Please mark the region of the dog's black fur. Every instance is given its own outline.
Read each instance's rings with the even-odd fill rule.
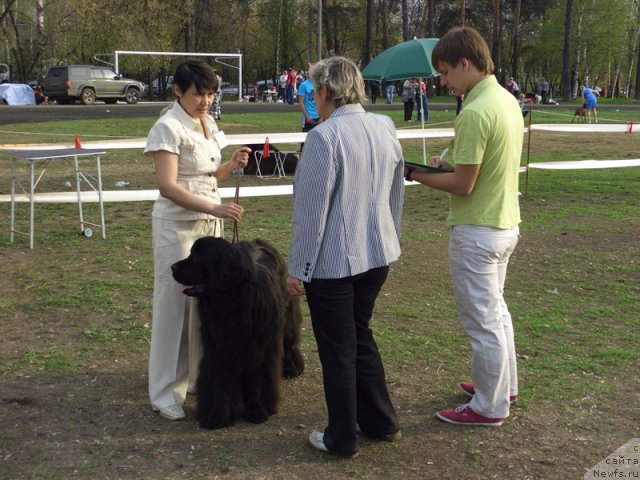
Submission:
[[[260,239],[233,244],[221,238],[205,237],[195,242],[188,257],[172,266],[173,275],[176,281],[186,286],[184,293],[198,298],[203,348],[203,356],[197,381],[197,417],[201,427],[210,429],[221,428],[231,425],[241,417],[253,423],[263,423],[279,409],[281,379],[298,376],[304,371],[304,362],[299,346],[301,324],[302,318],[298,298],[288,293],[286,285],[287,269],[282,257],[272,245]]]

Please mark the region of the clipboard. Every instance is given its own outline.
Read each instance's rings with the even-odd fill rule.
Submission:
[[[432,173],[441,173],[452,172],[449,170],[445,170],[445,169],[428,165],[415,163],[406,161],[404,161],[405,166],[415,169],[417,171]]]

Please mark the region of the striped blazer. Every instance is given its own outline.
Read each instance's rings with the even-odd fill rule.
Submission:
[[[288,260],[289,275],[307,282],[314,278],[343,278],[365,272],[373,268],[385,266],[398,259],[400,252],[400,228],[404,194],[403,161],[402,151],[392,120],[385,116],[365,112],[361,104],[349,104],[338,108],[329,118],[308,133],[302,154],[295,173],[292,240]]]

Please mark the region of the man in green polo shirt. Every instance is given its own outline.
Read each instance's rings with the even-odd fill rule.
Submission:
[[[494,67],[486,41],[472,28],[459,27],[451,30],[440,39],[433,51],[432,62],[440,74],[440,84],[465,97],[465,107],[456,118],[454,139],[450,164],[437,156],[432,159],[432,165],[446,169],[446,173],[432,173],[405,168],[405,178],[450,193],[450,211],[447,222],[450,228],[449,257],[453,285],[461,324],[470,338],[472,347],[471,382],[460,382],[459,386],[472,400],[454,409],[438,411],[436,417],[448,423],[466,425],[499,426],[509,414],[510,403],[517,399],[518,389],[516,359],[512,321],[503,294],[508,261],[518,242],[520,217],[518,194],[518,180],[524,129],[523,117],[516,99],[498,83],[493,73]]]

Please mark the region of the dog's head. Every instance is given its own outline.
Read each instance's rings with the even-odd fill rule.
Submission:
[[[183,291],[186,295],[198,297],[229,291],[246,279],[248,273],[242,253],[229,242],[221,238],[211,237],[204,237],[197,240],[193,245],[189,256],[171,266],[173,276],[176,281],[184,286]]]

